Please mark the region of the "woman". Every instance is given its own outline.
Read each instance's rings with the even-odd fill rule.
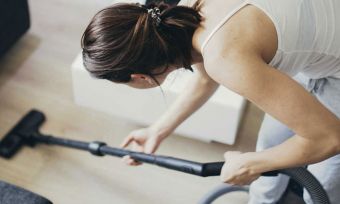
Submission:
[[[259,152],[228,152],[224,154],[226,162],[221,173],[221,180],[231,184],[242,185],[252,183],[249,203],[275,203],[284,191],[287,181],[286,177],[268,178],[258,178],[262,172],[298,166],[309,165],[309,169],[321,182],[328,193],[332,203],[339,203],[340,173],[340,66],[340,2],[336,0],[287,0],[283,1],[263,0],[221,0],[197,1],[180,1],[178,6],[171,7],[165,4],[153,4],[146,6],[135,4],[117,4],[104,9],[95,15],[83,35],[82,42],[84,65],[93,76],[128,85],[135,88],[150,88],[160,85],[169,73],[182,67],[192,71],[191,65],[195,64],[195,76],[175,102],[163,116],[148,128],[133,131],[122,144],[122,148],[135,143],[135,149],[149,153],[155,152],[161,142],[182,122],[207,101],[220,84],[250,100],[267,113],[261,128],[257,147]],[[130,165],[140,165],[135,161],[127,157],[123,160]],[[293,79],[300,72],[303,77]],[[306,202],[310,202],[309,197],[305,195]]]

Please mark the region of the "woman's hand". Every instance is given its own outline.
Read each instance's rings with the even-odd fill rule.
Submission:
[[[131,150],[134,151],[143,152],[147,154],[151,154],[155,152],[164,138],[166,137],[162,135],[157,130],[152,128],[153,127],[147,127],[149,128],[144,128],[132,131],[124,140],[120,146],[122,148],[126,148],[129,144],[133,144]],[[132,166],[136,166],[141,164],[142,163],[134,160],[129,156],[124,156],[122,160],[127,164]]]
[[[259,173],[256,173],[252,170],[250,165],[251,157],[250,158],[251,153],[243,153],[235,151],[229,151],[231,152],[226,152],[224,155],[225,159],[225,163],[221,171],[221,178],[222,182],[228,183],[234,185],[248,185],[253,181],[257,179],[260,175]]]

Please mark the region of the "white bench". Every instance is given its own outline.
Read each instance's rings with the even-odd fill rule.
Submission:
[[[72,72],[74,95],[75,102],[77,104],[117,116],[126,119],[139,125],[147,126],[157,119],[175,99],[178,94],[184,89],[187,81],[194,73],[187,71],[177,71],[168,77],[162,86],[166,97],[162,95],[160,88],[146,89],[147,90],[134,89],[122,84],[116,84],[106,80],[93,79],[83,66],[81,54],[79,54],[72,65]],[[205,141],[215,141],[228,144],[234,144],[240,120],[244,109],[245,99],[221,86],[208,102],[181,125],[176,129],[175,133],[180,135],[198,139]]]

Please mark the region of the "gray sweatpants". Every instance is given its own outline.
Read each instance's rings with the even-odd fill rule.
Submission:
[[[310,79],[301,74],[300,74],[293,78],[306,88],[305,89],[311,93],[332,112],[340,119],[340,79],[338,78],[330,77],[318,79]],[[314,174],[324,187],[328,194],[332,204],[336,204],[340,203],[340,154],[318,163],[308,166],[308,170]],[[261,177],[252,183],[250,187],[250,199],[248,204],[275,204],[284,192],[288,183],[289,179],[286,175],[280,175],[276,177]],[[259,151],[278,145],[294,135],[293,131],[279,121],[267,114],[266,114],[262,123],[257,143],[257,151]],[[311,204],[312,203],[307,192],[304,192],[304,199],[307,204]]]

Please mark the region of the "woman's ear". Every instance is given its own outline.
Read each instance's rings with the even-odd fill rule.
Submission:
[[[152,85],[156,84],[155,83],[154,81],[150,76],[142,74],[131,74],[131,77],[132,81],[139,83],[144,83],[146,82]]]

